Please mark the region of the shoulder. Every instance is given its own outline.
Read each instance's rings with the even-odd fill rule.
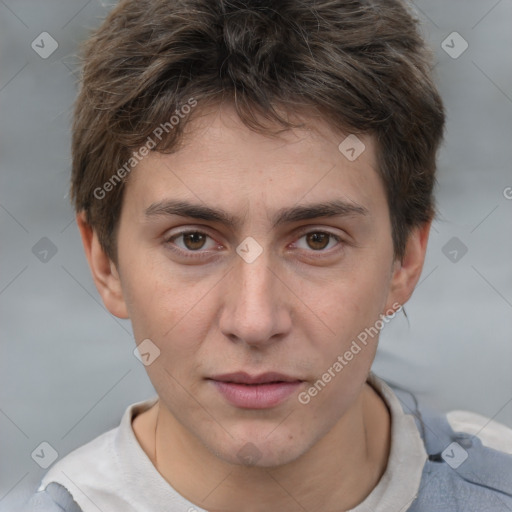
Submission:
[[[390,385],[395,394],[399,398],[405,413],[413,415],[429,458],[424,467],[421,484],[416,500],[410,508],[410,512],[420,512],[434,510],[442,512],[469,511],[495,511],[512,510],[512,429],[487,417],[467,411],[452,411],[446,414],[434,410],[422,404],[420,400],[410,392]]]
[[[73,450],[52,466],[43,477],[37,490],[23,508],[21,512],[82,512],[82,508],[76,503],[70,490],[71,488],[66,475],[71,474],[78,468],[83,475],[97,475],[102,458],[111,451],[112,440],[117,428],[100,435],[91,441]]]
[[[45,475],[38,490],[43,490],[50,482],[58,482],[62,484],[62,475],[69,472],[71,474],[77,471],[84,475],[89,475],[98,474],[101,469],[103,474],[114,466],[116,461],[115,454],[115,442],[119,427],[115,428],[101,434],[87,443],[73,450],[60,460],[55,463]],[[106,463],[110,460],[110,464]]]
[[[24,512],[54,511],[77,512],[89,510],[91,497],[105,505],[105,510],[133,510],[125,500],[125,490],[134,476],[132,466],[141,467],[144,460],[145,455],[136,438],[132,428],[132,419],[155,404],[156,398],[134,403],[127,407],[118,426],[101,434],[87,443],[75,449],[56,462],[43,477],[35,495],[31,499]],[[62,500],[63,507],[58,500]]]
[[[45,489],[37,492],[31,497],[22,510],[22,512],[82,512],[82,510],[74,500],[70,493],[62,485],[53,482],[47,485]]]
[[[484,446],[512,455],[512,429],[494,420],[480,414],[468,411],[458,410],[453,410],[446,414],[447,420],[454,431],[458,432],[462,432],[479,438]]]

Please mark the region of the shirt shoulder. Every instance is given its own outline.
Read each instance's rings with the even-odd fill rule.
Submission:
[[[471,512],[512,510],[512,429],[487,417],[467,411],[452,411],[448,413],[442,413],[422,404],[420,400],[411,393],[395,387],[394,390],[401,402],[404,409],[414,416],[417,426],[426,448],[428,459],[424,467],[421,484],[417,495],[408,512],[428,512],[432,510],[439,512]]]
[[[46,486],[46,488],[33,494],[29,500],[25,505],[21,512],[82,512],[82,510],[75,501],[67,489],[58,483],[52,482]]]
[[[472,436],[477,436],[482,442],[484,446],[512,455],[512,429],[501,423],[480,414],[468,411],[460,410],[453,410],[446,414],[447,420],[454,431],[467,433]]]
[[[156,510],[152,505],[145,503],[147,497],[143,489],[152,482],[154,486],[168,488],[168,484],[164,481],[138,443],[131,426],[132,418],[155,403],[155,397],[142,402],[138,402],[127,407],[118,426],[101,434],[87,443],[75,449],[56,462],[43,477],[30,505],[26,512],[46,511],[46,508],[34,508],[41,502],[47,507],[53,506],[52,500],[56,501],[49,491],[51,485],[58,484],[65,489],[59,491],[59,498],[76,502],[78,508],[70,508],[71,512],[97,512],[97,510],[121,510],[125,512],[136,512]],[[58,507],[48,508],[48,511],[68,511],[57,503]]]

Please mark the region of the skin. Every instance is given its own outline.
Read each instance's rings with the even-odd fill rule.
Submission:
[[[274,138],[258,134],[243,125],[230,106],[223,105],[188,122],[183,145],[175,154],[152,153],[138,164],[127,184],[118,232],[117,265],[108,258],[82,213],[77,218],[87,256],[97,288],[111,314],[131,320],[137,344],[149,337],[161,353],[146,369],[160,399],[154,407],[136,417],[132,426],[139,442],[162,476],[181,494],[199,506],[211,510],[260,512],[312,510],[341,511],[354,507],[368,496],[386,469],[390,442],[390,414],[384,402],[366,381],[377,349],[377,335],[306,405],[299,403],[296,393],[281,404],[265,410],[242,409],[229,404],[206,377],[241,370],[253,375],[274,370],[303,380],[299,391],[307,390],[346,352],[357,335],[398,304],[405,305],[418,281],[424,261],[430,222],[411,232],[403,261],[394,260],[389,211],[383,185],[377,173],[375,141],[369,136],[359,136],[367,149],[352,163],[337,148],[346,135],[335,132],[318,118],[306,118],[308,129],[294,129]],[[367,213],[299,220],[274,227],[270,219],[279,209],[339,199],[365,208]],[[174,215],[145,215],[151,204],[177,199],[224,210],[241,221],[236,226]],[[250,235],[261,245],[262,253],[250,264],[236,253],[236,247]],[[237,456],[248,441],[256,447],[258,457],[254,464],[246,464]],[[183,230],[197,230],[209,236],[198,241],[181,236],[169,239]],[[321,232],[341,237],[317,239],[306,234]],[[171,250],[171,246],[193,255],[190,259]]]

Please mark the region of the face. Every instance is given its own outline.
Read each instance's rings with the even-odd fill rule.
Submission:
[[[376,351],[378,335],[368,336],[365,345],[357,338],[405,298],[393,283],[396,276],[389,212],[384,189],[377,172],[375,145],[371,137],[358,136],[366,148],[356,160],[350,162],[337,147],[347,134],[335,134],[326,124],[310,122],[311,129],[289,131],[275,139],[248,130],[232,110],[226,107],[190,121],[183,147],[172,155],[152,153],[138,164],[127,185],[118,232],[118,255],[119,297],[103,298],[114,314],[130,316],[137,344],[148,338],[161,352],[146,369],[166,411],[209,450],[227,462],[240,463],[241,457],[251,456],[261,467],[285,464],[305,453],[344,416],[361,392]]]

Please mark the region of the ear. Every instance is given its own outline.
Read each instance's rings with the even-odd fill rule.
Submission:
[[[395,260],[393,267],[393,271],[385,311],[398,310],[397,304],[402,306],[408,301],[412,294],[420,277],[423,268],[428,240],[432,221],[429,221],[419,226],[412,229],[407,240],[405,252],[402,260]]]
[[[121,318],[129,318],[124,298],[123,296],[119,274],[115,265],[102,248],[100,244],[96,233],[87,222],[85,216],[85,212],[80,212],[76,218],[85,252],[92,274],[97,289],[107,309],[115,316]]]

